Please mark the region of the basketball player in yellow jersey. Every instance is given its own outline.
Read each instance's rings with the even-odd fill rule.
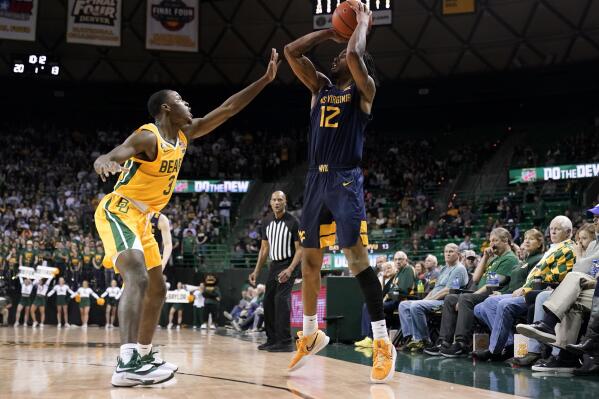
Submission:
[[[176,91],[164,90],[155,93],[149,98],[148,109],[155,122],[141,126],[121,144],[108,153],[97,158],[93,166],[104,182],[110,174],[121,172],[113,192],[105,196],[99,204],[95,213],[95,223],[105,249],[104,267],[114,267],[121,275],[124,282],[119,308],[121,348],[111,383],[115,386],[127,386],[157,384],[172,378],[178,366],[164,362],[152,348],[152,340],[166,292],[162,271],[159,249],[153,235],[150,220],[153,214],[166,206],[172,194],[186,149],[190,141],[208,134],[246,106],[276,77],[278,65],[278,54],[273,48],[266,73],[254,83],[229,98],[220,106],[202,118],[192,118],[190,106]]]

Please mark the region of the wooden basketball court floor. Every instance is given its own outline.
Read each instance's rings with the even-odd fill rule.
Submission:
[[[501,389],[482,389],[453,382],[448,382],[416,375],[405,363],[398,364],[398,369],[405,372],[396,372],[394,380],[386,385],[369,384],[369,365],[370,360],[364,357],[356,362],[336,359],[345,357],[345,352],[362,356],[350,347],[342,345],[330,345],[323,356],[317,355],[303,368],[291,374],[285,371],[290,353],[269,353],[256,350],[257,339],[250,337],[240,339],[225,331],[158,330],[154,342],[160,346],[165,359],[179,365],[179,371],[174,379],[161,386],[126,388],[114,388],[109,384],[119,346],[118,329],[106,330],[91,326],[87,331],[79,328],[61,329],[51,326],[36,328],[11,327],[0,328],[0,399],[49,398],[149,398],[262,398],[341,398],[345,399],[358,398],[386,399],[421,398],[431,399],[440,398],[500,398],[517,396],[500,393]],[[443,366],[450,371],[460,367],[458,362]],[[415,357],[424,363],[430,359]]]

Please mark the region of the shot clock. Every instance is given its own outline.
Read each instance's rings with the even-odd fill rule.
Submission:
[[[60,66],[57,61],[46,55],[38,54],[30,54],[28,55],[23,55],[14,57],[12,67],[13,74],[24,76],[39,76],[58,77],[60,74]]]

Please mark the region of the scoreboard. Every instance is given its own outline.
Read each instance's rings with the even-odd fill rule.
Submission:
[[[12,74],[24,76],[35,76],[58,77],[60,74],[60,66],[57,61],[49,56],[40,54],[29,54],[27,55],[20,55],[13,57],[12,68]]]
[[[332,27],[332,15],[335,9],[341,2],[341,0],[313,0],[313,29],[318,30]],[[372,12],[373,25],[391,25],[392,21],[392,0],[361,0]]]

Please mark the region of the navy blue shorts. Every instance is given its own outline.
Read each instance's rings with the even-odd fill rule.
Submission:
[[[306,248],[322,248],[335,245],[336,237],[341,248],[348,248],[356,245],[359,237],[364,246],[368,245],[367,225],[363,189],[363,175],[361,169],[357,167],[352,169],[327,169],[321,172],[317,169],[310,169],[307,174],[304,195],[304,202],[299,229],[299,235],[302,246]]]

